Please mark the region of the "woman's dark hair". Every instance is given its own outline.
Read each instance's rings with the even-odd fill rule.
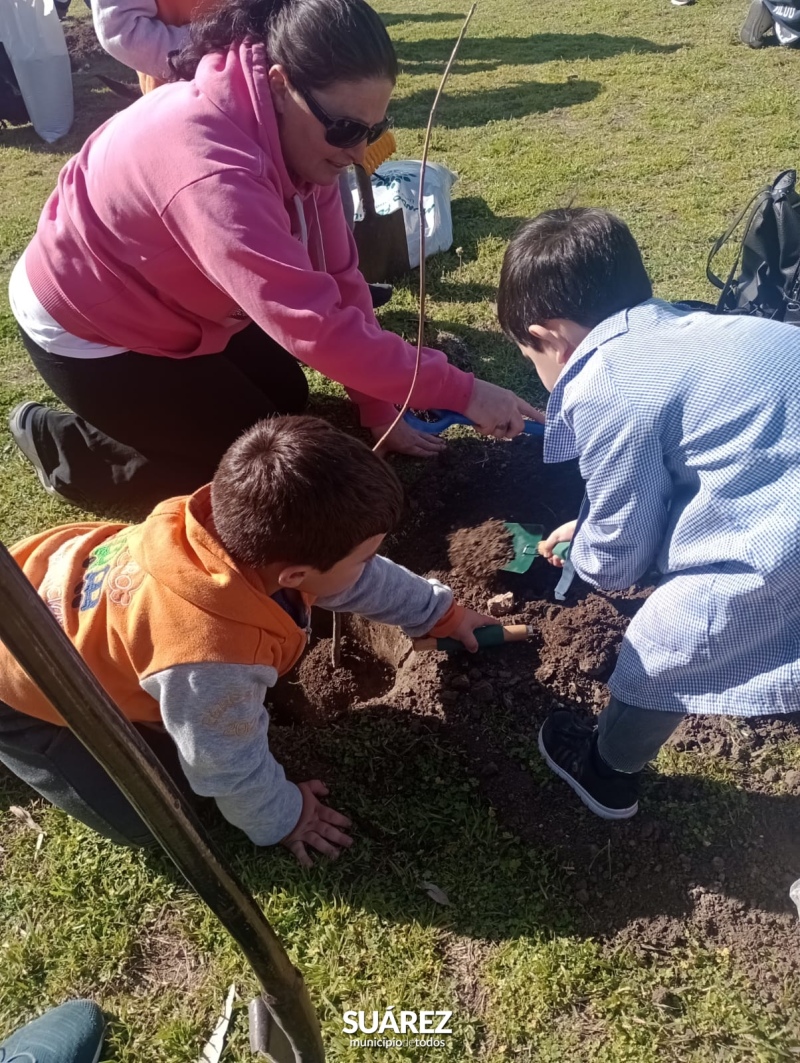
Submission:
[[[636,241],[625,223],[609,212],[599,208],[564,208],[544,212],[522,226],[512,237],[505,254],[500,279],[497,309],[500,325],[510,339],[538,350],[538,342],[528,333],[529,326],[549,320],[567,319],[590,329],[620,310],[629,308],[652,297],[652,287]]]
[[[212,514],[219,539],[235,562],[257,568],[275,562],[310,565],[325,572],[368,539],[390,532],[398,522],[403,508],[403,489],[390,466],[359,440],[322,420],[308,416],[284,416],[258,422],[235,441],[222,457],[211,485]]]
[[[393,84],[397,77],[397,57],[389,35],[377,12],[363,0],[223,0],[218,6],[191,24],[189,43],[170,60],[175,79],[191,81],[203,56],[212,52],[226,52],[232,44],[249,38],[264,43],[270,62],[282,65],[293,85],[300,90],[324,89],[335,82],[387,77]]]

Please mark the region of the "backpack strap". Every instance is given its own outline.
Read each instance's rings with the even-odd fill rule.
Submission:
[[[740,244],[735,261],[724,283],[712,270],[712,264],[714,259],[719,252],[728,242],[746,215],[750,210],[750,216],[745,227],[745,236],[751,225],[756,213],[761,206],[764,199],[770,194],[772,186],[767,186],[758,190],[729,227],[715,242],[708,256],[706,267],[706,275],[710,283],[724,292],[719,301],[722,300],[732,284],[741,259],[743,242]]]

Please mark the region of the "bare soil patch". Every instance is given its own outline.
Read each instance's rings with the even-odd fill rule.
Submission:
[[[503,521],[510,520],[553,527],[576,514],[583,491],[577,471],[572,465],[543,466],[539,441],[525,439],[509,444],[462,443],[428,468],[409,492],[410,517],[388,551],[400,563],[450,583],[462,601],[483,609],[488,594],[512,591],[516,606],[507,621],[533,624],[536,634],[531,641],[473,655],[414,654],[400,632],[351,621],[343,674],[332,675],[328,641],[323,636],[299,672],[287,712],[323,723],[328,713],[390,711],[406,714],[413,730],[435,731],[458,748],[506,827],[526,842],[556,852],[579,930],[615,946],[625,942],[650,963],[673,947],[695,942],[711,948],[726,947],[753,979],[766,1005],[777,1002],[787,977],[800,974],[800,928],[787,888],[800,874],[800,773],[763,768],[777,742],[800,741],[799,716],[745,720],[689,717],[671,740],[676,752],[688,754],[686,775],[648,774],[639,816],[624,824],[608,824],[592,816],[543,765],[534,746],[539,726],[550,711],[566,706],[589,717],[602,709],[608,697],[607,686],[627,624],[650,591],[638,587],[619,595],[603,595],[579,584],[562,605],[552,598],[559,571],[537,559],[525,575],[503,573]],[[695,773],[705,759],[730,767],[730,781],[711,780]],[[370,688],[364,677],[377,659],[384,663],[372,679],[381,689]],[[336,764],[325,765],[326,778],[336,776]]]
[[[86,69],[96,60],[104,58],[105,54],[98,40],[91,20],[68,18],[64,23],[64,33],[71,64],[73,71]]]
[[[167,904],[156,916],[140,937],[118,981],[113,987],[113,991],[145,995],[171,988],[181,988],[188,994],[195,992],[208,975],[208,958],[201,955],[187,940],[181,928],[180,912]]]

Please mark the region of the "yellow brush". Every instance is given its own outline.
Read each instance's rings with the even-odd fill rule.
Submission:
[[[371,176],[380,165],[396,152],[397,148],[395,137],[389,128],[371,145],[367,148],[362,166],[366,173]]]

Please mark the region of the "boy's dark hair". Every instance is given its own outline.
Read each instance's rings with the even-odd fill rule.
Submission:
[[[544,212],[521,226],[513,236],[505,253],[500,280],[497,309],[500,325],[510,339],[538,350],[538,342],[528,331],[529,326],[555,319],[567,319],[590,329],[617,312],[631,307],[652,297],[652,287],[636,241],[625,223],[609,212],[598,208],[563,208]]]
[[[221,542],[234,561],[256,568],[278,561],[293,564],[306,564],[325,572],[369,538],[389,532],[399,521],[403,504],[403,490],[393,470],[359,440],[312,416],[289,416],[260,421],[242,435],[225,452],[212,481],[211,496],[214,523]]]
[[[210,52],[227,51],[232,44],[248,38],[264,43],[269,61],[283,66],[292,84],[299,90],[324,89],[336,82],[380,78],[396,81],[398,68],[395,50],[380,16],[365,0],[227,0],[191,23],[189,43],[170,60],[174,76],[188,81],[194,77],[199,61]]]

